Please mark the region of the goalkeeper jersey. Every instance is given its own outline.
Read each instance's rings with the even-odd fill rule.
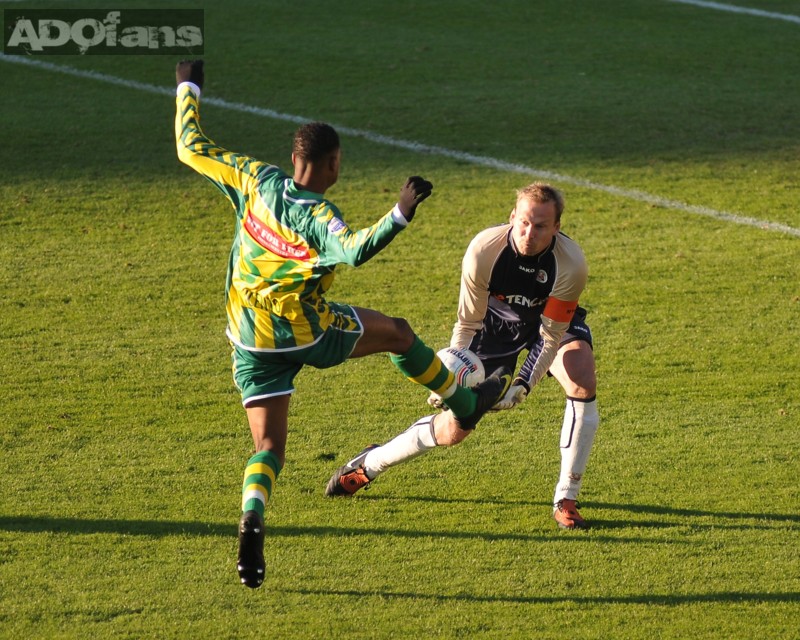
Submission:
[[[235,234],[229,258],[226,283],[227,334],[234,343],[250,351],[278,351],[298,349],[314,344],[333,322],[342,329],[359,330],[351,318],[335,313],[325,301],[324,295],[333,282],[335,266],[341,263],[356,266],[368,260],[388,244],[405,227],[389,212],[369,227],[356,231],[349,229],[336,206],[321,195],[299,189],[291,178],[278,167],[221,148],[203,134],[199,119],[199,97],[187,83],[178,87],[175,127],[178,158],[207,178],[228,197],[235,212]]]
[[[498,358],[519,354],[522,349],[529,348],[541,337],[543,346],[529,354],[518,375],[532,387],[539,381],[552,364],[564,333],[568,328],[587,280],[588,270],[583,252],[575,242],[563,233],[557,233],[546,250],[535,256],[520,255],[514,246],[510,224],[504,224],[481,231],[471,242],[464,256],[458,311],[450,346],[467,347],[483,359]]]

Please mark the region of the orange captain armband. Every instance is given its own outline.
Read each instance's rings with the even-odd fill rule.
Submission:
[[[578,301],[564,301],[556,298],[550,297],[546,303],[542,315],[558,322],[570,322],[578,306]]]

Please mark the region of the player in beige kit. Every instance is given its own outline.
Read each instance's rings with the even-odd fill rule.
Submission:
[[[495,410],[509,410],[519,405],[548,372],[562,385],[567,399],[561,434],[561,471],[555,490],[553,516],[561,528],[589,528],[577,509],[577,497],[599,421],[596,403],[596,381],[591,332],[585,322],[586,311],[577,305],[586,283],[587,267],[581,247],[560,231],[560,219],[564,206],[562,194],[548,184],[534,183],[520,190],[508,223],[481,231],[470,243],[463,260],[458,311],[450,346],[470,349],[480,357],[488,373],[505,364],[515,369],[520,352],[529,350],[506,396],[494,406]],[[461,429],[448,411],[422,418],[387,444],[369,447],[335,473],[326,489],[326,495],[349,495],[360,489],[389,467],[421,455],[437,446],[450,446],[461,442],[471,431]],[[433,395],[428,402],[439,407],[438,399]]]

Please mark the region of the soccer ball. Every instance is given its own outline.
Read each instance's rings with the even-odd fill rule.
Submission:
[[[452,347],[448,347],[439,351],[437,355],[442,361],[446,368],[450,370],[455,376],[458,384],[467,387],[472,387],[482,382],[485,378],[485,370],[482,362],[475,353],[467,349],[463,349]]]

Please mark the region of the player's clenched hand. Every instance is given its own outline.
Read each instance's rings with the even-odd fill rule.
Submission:
[[[411,221],[413,219],[417,206],[430,195],[433,187],[432,183],[419,176],[411,176],[401,189],[398,204],[400,211],[407,221]]]
[[[183,60],[178,63],[176,67],[176,80],[177,84],[184,82],[192,82],[201,89],[203,88],[204,78],[204,60]]]
[[[527,396],[528,392],[527,388],[521,384],[512,384],[507,391],[503,398],[492,407],[492,410],[496,411],[512,409],[519,404],[524,401]]]

